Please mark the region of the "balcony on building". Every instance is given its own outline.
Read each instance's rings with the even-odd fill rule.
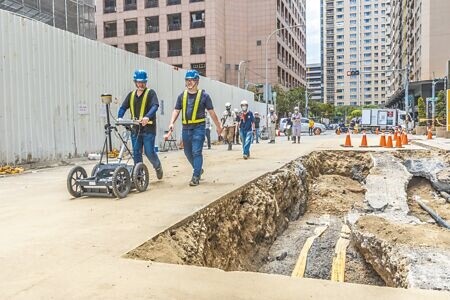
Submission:
[[[177,13],[175,14],[171,14],[167,15],[168,32],[169,31],[174,31],[181,30],[182,23],[181,22],[181,13]]]
[[[181,4],[181,0],[167,0],[166,4],[168,5],[166,6],[175,5]]]
[[[159,32],[159,16],[153,16],[151,17],[146,17],[145,19],[146,31],[144,32],[149,33],[154,33]]]
[[[176,39],[174,40],[168,40],[168,55],[169,57],[180,56],[182,55],[182,39]]]
[[[191,23],[190,27],[191,29],[200,28],[204,28],[205,26],[205,11],[195,11],[197,12],[193,12],[189,15],[191,15]]]
[[[149,42],[146,42],[146,56],[150,58],[159,58],[160,56],[160,42],[158,41],[153,41]]]
[[[117,25],[116,21],[111,21],[113,22],[104,22],[104,38],[117,37]]]
[[[136,0],[124,0],[124,10],[126,11],[131,10],[135,10],[137,9],[137,5]]]
[[[159,0],[145,0],[145,8],[152,8],[159,7]]]
[[[103,11],[105,14],[108,13],[112,13],[116,12],[116,0],[105,0],[104,3],[104,7]]]
[[[196,54],[205,54],[205,37],[197,37],[195,38],[191,38],[191,54],[195,55]]]
[[[125,35],[137,35],[137,19],[126,19],[128,20],[124,20],[125,29],[124,34]]]

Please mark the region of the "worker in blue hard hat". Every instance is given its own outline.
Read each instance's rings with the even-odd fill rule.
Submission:
[[[126,111],[130,109],[132,120],[139,120],[140,124],[139,126],[134,126],[131,135],[134,163],[136,164],[143,161],[143,149],[145,154],[155,170],[158,179],[162,179],[163,175],[163,171],[161,163],[155,150],[156,126],[156,113],[159,107],[159,102],[156,92],[152,89],[147,88],[148,76],[146,70],[136,70],[133,76],[133,80],[137,90],[132,91],[127,95],[120,108],[118,114],[119,119],[123,118]]]
[[[176,121],[180,113],[182,114],[182,137],[184,152],[189,162],[193,168],[193,175],[189,184],[191,186],[198,186],[202,172],[203,160],[202,151],[205,138],[205,111],[207,111],[215,124],[218,137],[222,131],[222,127],[216,114],[210,97],[205,90],[199,89],[198,86],[200,77],[198,71],[194,70],[187,70],[185,77],[185,91],[178,96],[169,127],[169,130],[173,130]]]

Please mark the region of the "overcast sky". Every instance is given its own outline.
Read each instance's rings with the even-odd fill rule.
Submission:
[[[320,63],[320,10],[320,0],[307,0],[306,3],[307,32],[307,42],[306,40],[307,48],[307,63]]]

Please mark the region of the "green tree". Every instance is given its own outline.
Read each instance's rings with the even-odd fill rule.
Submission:
[[[276,102],[277,110],[279,116],[287,116],[288,113],[293,111],[294,107],[298,106],[303,113],[305,105],[305,89],[302,87],[298,87],[287,91],[283,90],[280,86],[276,86],[272,89],[277,92],[277,98]]]
[[[421,97],[419,97],[418,102],[418,109],[419,125],[421,126],[425,126],[426,124],[426,120],[425,122],[426,116],[426,111],[425,102],[423,98]]]
[[[363,116],[362,115],[362,111],[359,109],[354,109],[350,114],[350,116],[354,118],[359,117]]]
[[[447,115],[446,110],[446,97],[445,93],[442,89],[438,94],[437,99],[435,110],[436,110],[436,125],[441,126],[445,126],[446,122]]]

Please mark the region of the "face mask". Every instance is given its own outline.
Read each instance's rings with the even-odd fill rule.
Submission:
[[[298,110],[295,110],[295,113],[298,113]]]
[[[247,111],[248,107],[249,106],[243,106],[241,107],[244,112]]]
[[[226,110],[229,111],[232,109],[228,107],[227,106]]]

